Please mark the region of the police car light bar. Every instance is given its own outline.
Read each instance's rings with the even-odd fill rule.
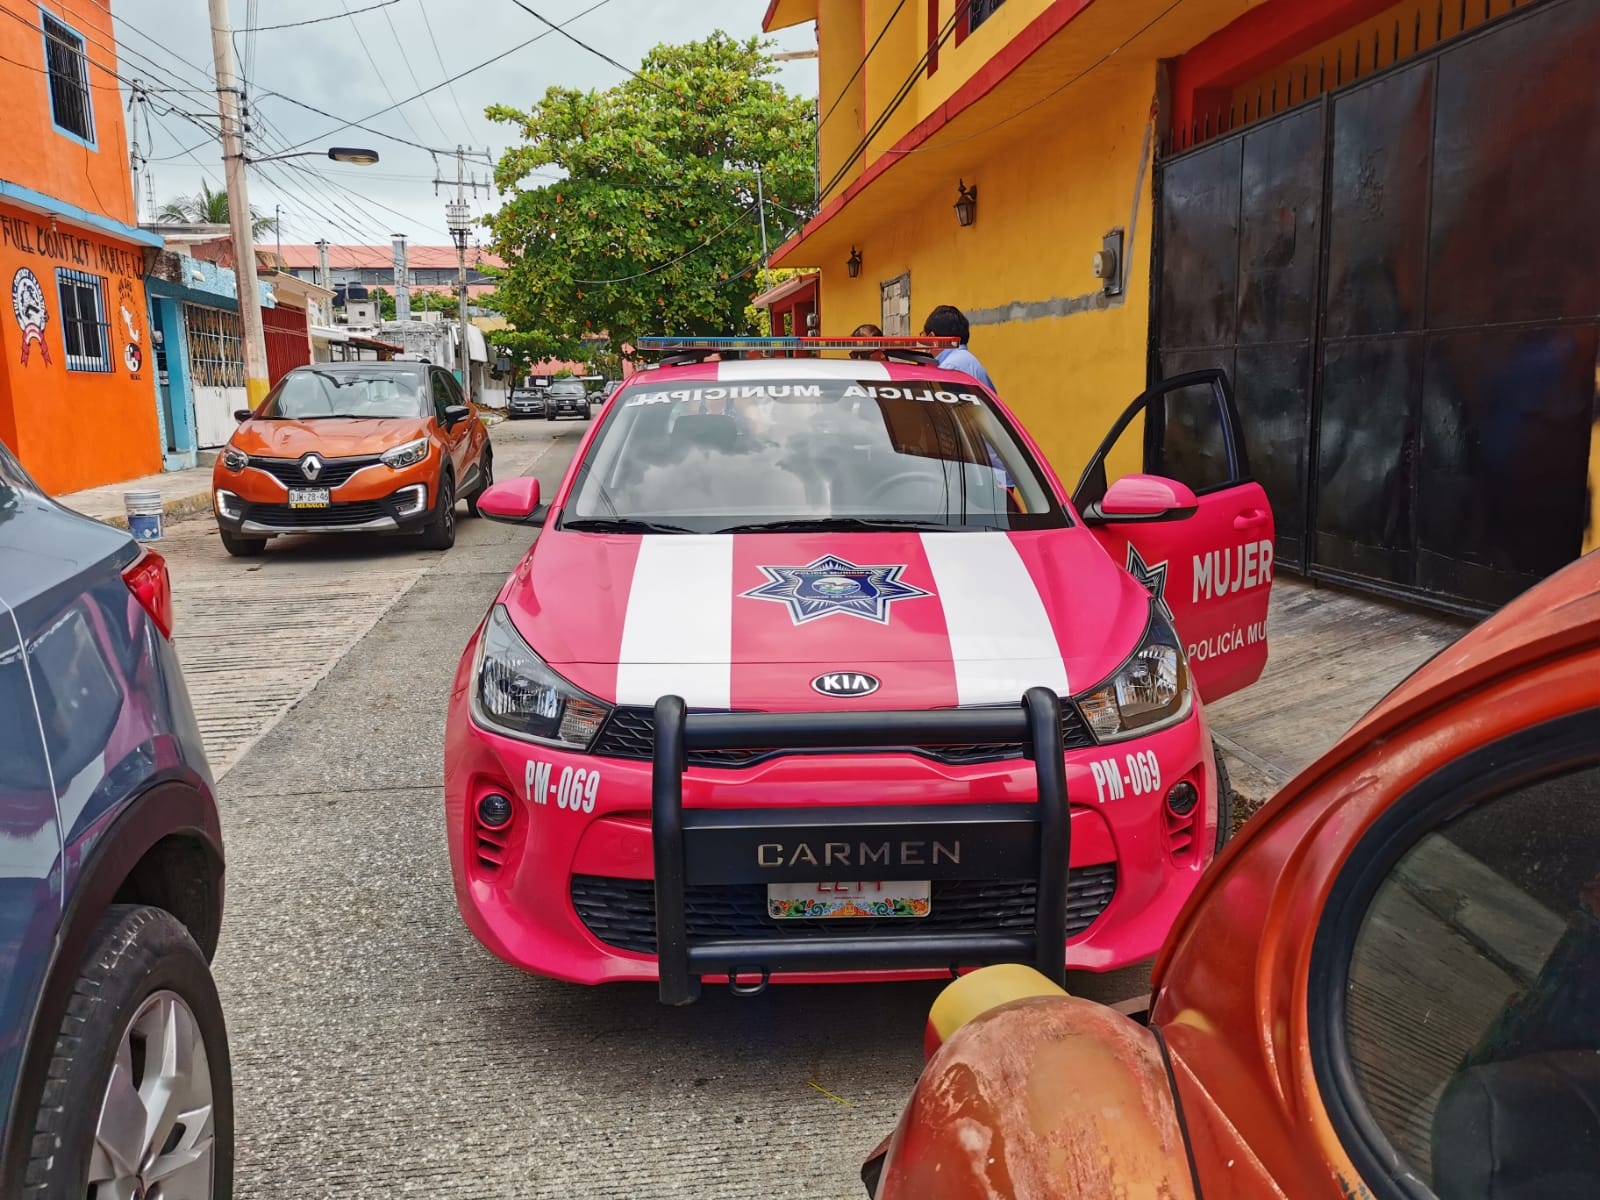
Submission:
[[[864,350],[936,352],[960,346],[960,339],[952,337],[750,337],[641,337],[635,342],[636,350],[665,353],[732,353],[765,352],[816,353],[822,351],[859,351]]]

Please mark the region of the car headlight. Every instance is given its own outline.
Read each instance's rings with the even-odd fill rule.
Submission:
[[[393,448],[381,454],[380,458],[383,463],[394,469],[402,469],[424,461],[428,457],[430,445],[428,438],[423,437]]]
[[[579,690],[548,667],[516,631],[504,606],[496,605],[491,611],[480,639],[472,689],[474,715],[483,725],[518,738],[579,751],[586,750],[610,712],[610,706]]]
[[[238,472],[242,470],[248,465],[249,457],[242,451],[232,446],[226,446],[222,452],[221,459],[223,466],[231,472]]]
[[[1076,700],[1089,726],[1099,743],[1115,742],[1174,725],[1188,716],[1192,705],[1192,686],[1186,657],[1172,624],[1154,607],[1144,640],[1129,658],[1108,680]]]

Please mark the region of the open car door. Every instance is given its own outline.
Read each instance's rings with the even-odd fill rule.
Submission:
[[[1196,685],[1204,701],[1214,701],[1257,680],[1267,659],[1266,623],[1274,559],[1274,522],[1265,492],[1250,476],[1245,445],[1229,382],[1224,372],[1213,369],[1184,374],[1162,381],[1144,392],[1122,414],[1088,464],[1073,496],[1074,506],[1106,550],[1165,605],[1185,645]],[[1139,502],[1153,494],[1166,495],[1168,506]]]

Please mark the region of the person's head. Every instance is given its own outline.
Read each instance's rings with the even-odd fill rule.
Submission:
[[[880,338],[884,336],[882,330],[876,324],[864,323],[855,328],[850,336],[855,338],[868,337],[875,337]],[[851,357],[857,359],[873,359],[882,357],[882,352],[873,350],[860,349],[851,351]]]
[[[967,318],[959,309],[949,305],[935,307],[924,322],[923,335],[928,336],[959,339],[960,343],[964,345],[969,341],[970,328]]]

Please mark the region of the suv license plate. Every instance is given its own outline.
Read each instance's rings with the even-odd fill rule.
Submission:
[[[850,881],[846,882],[822,882],[777,883],[768,885],[768,915],[774,919],[917,918],[929,915],[931,908],[931,881]]]
[[[290,488],[289,493],[289,505],[292,509],[311,508],[325,508],[329,506],[329,488]]]

